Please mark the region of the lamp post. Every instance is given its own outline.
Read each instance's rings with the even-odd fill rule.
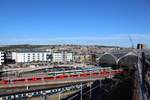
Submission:
[[[92,93],[91,88],[91,81],[90,83],[90,98],[92,98],[92,94],[91,91]],[[91,75],[92,75],[90,70],[90,82],[91,80]]]
[[[80,95],[80,100],[82,100],[82,84],[81,82],[81,86]]]

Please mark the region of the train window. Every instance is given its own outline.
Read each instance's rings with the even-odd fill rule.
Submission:
[[[60,93],[61,89],[61,88],[59,88],[58,90]]]
[[[55,90],[52,90],[52,92],[55,92]]]
[[[21,97],[24,97],[24,94],[21,94]]]
[[[46,90],[48,91],[44,91],[47,93],[51,93],[51,90]]]
[[[28,96],[28,93],[24,94],[27,96]]]
[[[49,90],[49,93],[51,93],[51,90]]]
[[[6,96],[6,100],[9,99],[9,96]]]
[[[41,95],[43,92],[44,91],[40,91]]]
[[[17,98],[20,96],[18,95],[14,96]]]
[[[57,89],[53,90],[56,92],[57,92]]]
[[[69,90],[69,87],[65,87],[65,90]]]
[[[32,94],[30,93],[29,92],[28,97],[32,97]]]
[[[66,87],[66,90],[70,90],[71,88],[70,87]]]
[[[4,100],[4,98],[0,97],[0,100]]]
[[[42,93],[42,95],[46,95],[46,93]]]
[[[18,97],[21,98],[22,96],[22,94],[18,94]]]
[[[11,97],[13,100],[14,96],[14,95],[12,95]]]
[[[34,93],[32,93],[32,96],[34,96]]]
[[[40,92],[36,92],[37,96],[39,93]]]
[[[79,85],[75,85],[77,86],[75,87],[79,89],[81,87]]]
[[[33,96],[37,96],[36,92],[35,92],[31,95]]]
[[[75,86],[71,86],[71,88],[75,88]]]

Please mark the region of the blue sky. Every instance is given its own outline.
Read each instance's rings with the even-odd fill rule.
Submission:
[[[89,44],[110,45],[127,46],[131,46],[128,36],[129,35],[131,36],[135,44],[140,42],[150,45],[150,0],[0,0],[0,45],[11,44]]]

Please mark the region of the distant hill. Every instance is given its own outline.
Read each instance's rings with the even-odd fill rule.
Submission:
[[[21,45],[10,45],[0,46],[0,50],[4,50],[13,49],[20,49],[27,48],[25,49],[36,48],[45,47],[47,45],[32,45],[28,44],[25,44]]]
[[[123,47],[115,46],[110,46],[96,45],[74,45],[70,44],[60,45],[33,45],[27,44],[24,44],[20,45],[2,45],[0,46],[0,50],[3,50],[1,51],[6,50],[20,49],[31,49],[45,47],[63,47],[67,46],[74,47],[95,47],[93,46],[100,48],[121,48]]]

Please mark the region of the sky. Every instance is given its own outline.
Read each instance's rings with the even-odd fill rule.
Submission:
[[[82,44],[91,45],[95,44],[100,45],[111,45],[120,46],[131,47],[131,43],[129,37],[131,37],[134,44],[140,43],[144,43],[150,46],[150,0],[0,0],[0,45],[15,44]]]

